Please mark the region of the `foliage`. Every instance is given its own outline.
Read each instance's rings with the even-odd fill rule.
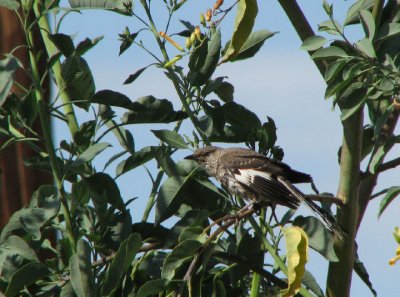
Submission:
[[[131,1],[69,1],[71,8],[61,8],[58,1],[30,1],[2,0],[0,4],[18,13],[25,31],[31,60],[25,69],[32,78],[32,86],[23,93],[10,93],[15,71],[25,66],[10,53],[0,63],[0,133],[4,139],[3,148],[23,141],[38,154],[32,159],[24,161],[26,165],[50,172],[54,179],[54,185],[42,185],[34,194],[29,205],[13,214],[0,236],[0,291],[9,296],[191,296],[233,296],[284,295],[322,296],[322,291],[314,277],[305,267],[308,257],[308,247],[315,249],[333,265],[347,265],[352,273],[353,268],[374,292],[365,269],[354,251],[357,221],[339,221],[348,232],[346,242],[340,244],[318,220],[312,217],[295,216],[291,210],[276,224],[262,211],[257,221],[253,216],[254,210],[243,207],[242,203],[211,182],[197,165],[187,160],[177,161],[175,155],[181,150],[193,149],[216,142],[241,143],[277,159],[283,159],[283,150],[276,145],[276,125],[270,117],[264,123],[256,114],[234,100],[234,87],[225,76],[215,77],[215,71],[222,62],[235,62],[253,57],[274,33],[264,30],[252,32],[258,9],[256,0],[240,0],[229,5],[219,0],[195,24],[182,20],[183,32],[168,32],[169,22],[176,13],[190,8],[186,0],[155,3],[144,0],[134,3],[142,8],[137,10]],[[339,38],[325,47],[328,38],[312,35],[303,42],[302,48],[312,52],[313,60],[325,62],[326,98],[333,98],[333,104],[341,109],[341,120],[345,125],[367,107],[370,124],[362,128],[363,137],[358,154],[370,158],[367,167],[350,187],[363,189],[362,182],[376,179],[380,172],[398,166],[398,161],[383,163],[384,157],[399,140],[388,127],[398,111],[399,73],[399,8],[392,10],[394,1],[388,1],[381,17],[367,1],[359,0],[350,8],[343,25],[333,18],[333,7],[324,0],[323,5],[329,19],[318,26],[321,34],[327,33]],[[169,99],[162,99],[149,95],[132,100],[124,94],[107,89],[97,90],[90,67],[82,54],[94,49],[102,37],[75,42],[72,37],[57,31],[60,23],[71,9],[81,11],[91,8],[108,10],[139,20],[143,27],[132,34],[127,27],[119,36],[121,43],[118,55],[127,55],[132,46],[149,53],[154,62],[137,70],[125,80],[124,84],[133,84],[148,67],[158,67],[170,82],[181,104],[175,108]],[[134,199],[123,198],[116,180],[120,176],[140,167],[145,166],[149,174],[150,193],[145,210],[137,209]],[[137,148],[130,130],[141,124],[149,124],[158,144]],[[70,136],[54,148],[48,116],[60,119],[69,128]],[[95,165],[99,155],[112,146],[102,139],[112,133],[121,147],[99,170]],[[231,40],[222,46],[222,20],[236,8],[237,13]],[[169,18],[162,32],[155,25],[149,4],[168,12]],[[353,43],[346,38],[345,27],[359,24],[365,32],[365,38]],[[41,82],[50,75],[59,90],[55,99],[46,98]],[[38,27],[46,47],[45,54],[34,48],[31,31]],[[387,190],[381,205],[380,214],[399,193],[398,186]],[[77,108],[93,112],[93,118],[79,124],[75,112]],[[46,56],[49,71],[44,74],[39,73],[37,63],[41,55]],[[372,194],[374,183],[364,202],[360,197],[345,197],[360,203],[360,209],[364,211]],[[137,39],[142,33],[151,36],[158,50]],[[141,222],[133,222],[129,209],[143,213]],[[35,119],[41,123],[42,130],[40,134],[30,129]],[[341,148],[341,168],[346,165],[347,146]],[[186,135],[180,132],[183,124],[191,125],[192,135]],[[52,13],[57,21],[54,30],[50,28],[47,18]],[[350,258],[345,262],[343,249],[349,246]],[[116,110],[124,110],[123,118],[117,119]],[[115,173],[107,169],[118,161]],[[362,217],[363,213],[353,213],[352,218]],[[154,221],[149,218],[151,210],[155,212]],[[290,222],[295,226],[280,228]],[[267,252],[272,258],[263,259]]]

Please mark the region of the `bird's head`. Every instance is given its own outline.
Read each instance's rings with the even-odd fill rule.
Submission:
[[[214,167],[217,167],[212,165],[217,164],[217,163],[221,149],[220,147],[211,146],[207,146],[196,150],[193,154],[185,157],[185,159],[196,161],[199,165],[205,168],[209,173],[213,172]]]

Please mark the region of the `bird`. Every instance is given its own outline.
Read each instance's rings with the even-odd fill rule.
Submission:
[[[303,183],[312,183],[312,177],[308,174],[297,171],[293,169],[288,165],[280,161],[269,158],[253,150],[245,148],[223,148],[215,146],[206,146],[196,150],[193,154],[185,157],[185,159],[196,161],[200,167],[204,168],[208,175],[215,178],[230,194],[235,195],[254,202],[258,205],[275,207],[277,205],[282,205],[292,209],[297,209],[302,201],[322,219],[324,224],[332,234],[336,234],[339,238],[343,238],[343,230],[332,215],[312,201],[297,188],[292,184]]]

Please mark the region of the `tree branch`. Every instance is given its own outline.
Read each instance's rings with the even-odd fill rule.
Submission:
[[[212,256],[219,258],[232,262],[236,263],[247,268],[260,275],[265,279],[275,284],[281,288],[286,289],[288,285],[287,284],[287,283],[273,274],[268,271],[265,270],[258,266],[256,266],[250,263],[244,258],[238,255],[230,254],[229,254],[225,252],[215,251]]]
[[[303,13],[296,0],[279,0],[280,5],[281,5],[293,26],[301,40],[303,41],[312,36],[316,36],[314,32]],[[313,61],[319,70],[322,76],[324,76],[327,66],[327,62],[323,60],[313,60]],[[307,51],[311,56],[315,51]]]
[[[392,160],[382,164],[377,168],[376,173],[377,174],[387,170],[392,169],[400,165],[400,157],[399,157]]]
[[[337,215],[338,223],[341,225],[348,235],[345,240],[339,240],[335,236],[334,248],[339,261],[330,263],[328,272],[327,287],[327,297],[344,297],[349,296],[356,250],[355,249],[355,241],[356,229],[358,218],[358,199],[360,179],[360,170],[363,124],[363,116],[364,110],[360,109],[349,118],[343,122],[343,140],[340,161],[340,176],[339,187],[337,196],[343,198],[344,206],[338,210]]]

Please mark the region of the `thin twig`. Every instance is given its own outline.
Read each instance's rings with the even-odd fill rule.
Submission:
[[[304,196],[310,200],[322,202],[326,202],[335,204],[341,207],[344,205],[343,201],[341,198],[333,196],[327,195],[320,195],[322,194],[315,195],[311,194],[313,195],[306,195]]]
[[[400,165],[400,157],[399,157],[392,160],[382,164],[378,166],[377,170],[376,168],[376,173],[379,173],[387,170],[392,169]]]

